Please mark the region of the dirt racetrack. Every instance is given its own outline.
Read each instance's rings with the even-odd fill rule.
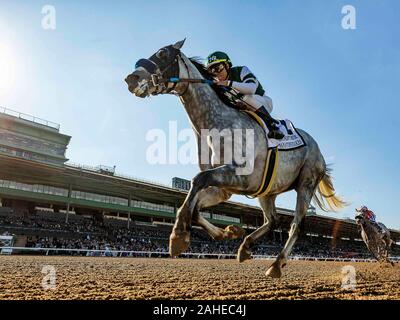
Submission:
[[[278,280],[267,278],[265,272],[272,261],[254,260],[240,264],[234,260],[172,259],[116,258],[29,256],[0,256],[0,299],[178,299],[325,299],[400,299],[400,263],[393,267],[383,267],[376,263],[350,263],[290,261],[284,269],[284,277]],[[344,265],[355,266],[357,283],[354,291],[346,291],[341,288],[343,276],[341,272]],[[43,272],[46,265],[54,266],[56,278],[55,289],[44,289],[41,281],[52,284]]]

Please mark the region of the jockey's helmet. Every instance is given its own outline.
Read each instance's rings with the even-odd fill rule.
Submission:
[[[207,61],[206,66],[208,70],[211,70],[212,66],[214,66],[222,63],[226,65],[228,69],[233,66],[229,57],[226,53],[219,51],[217,51],[212,53],[207,57]]]
[[[364,212],[368,211],[368,210],[367,206],[364,205],[359,208],[355,210],[358,212]]]

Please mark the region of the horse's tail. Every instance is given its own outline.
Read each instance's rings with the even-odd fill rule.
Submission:
[[[313,197],[314,202],[316,203],[321,210],[326,211],[337,211],[343,208],[348,205],[343,199],[336,195],[333,185],[331,173],[331,169],[327,168],[326,167],[324,175],[322,179],[319,183]]]

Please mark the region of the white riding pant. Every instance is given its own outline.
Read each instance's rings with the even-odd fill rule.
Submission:
[[[264,95],[264,96],[257,95],[253,94],[255,95],[245,95],[242,97],[243,101],[250,105],[250,106],[254,108],[253,112],[262,106],[264,106],[265,107],[267,111],[271,114],[273,109],[273,104],[272,99],[268,96]]]

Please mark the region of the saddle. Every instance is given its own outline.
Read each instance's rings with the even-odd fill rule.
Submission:
[[[268,138],[268,134],[269,130],[263,119],[254,112],[247,109],[241,111],[244,112],[259,123],[259,124],[265,131],[268,143],[268,149],[272,149],[276,148],[281,151],[287,151],[296,149],[302,147],[306,145],[305,141],[301,135],[296,129],[291,121],[287,119],[283,120],[278,120],[279,123],[277,124],[280,130],[280,131],[284,133],[284,137],[280,140]]]
[[[218,85],[215,89],[217,94],[222,101],[227,105],[235,109],[245,113],[253,119],[263,128],[266,133],[268,144],[268,149],[276,148],[280,150],[285,151],[296,149],[302,147],[306,145],[305,141],[301,135],[296,129],[291,121],[287,119],[278,121],[277,125],[280,131],[284,133],[284,138],[280,140],[268,138],[269,129],[267,125],[261,117],[257,115],[254,111],[249,110],[249,106],[242,100],[243,94],[236,92],[233,90]]]

